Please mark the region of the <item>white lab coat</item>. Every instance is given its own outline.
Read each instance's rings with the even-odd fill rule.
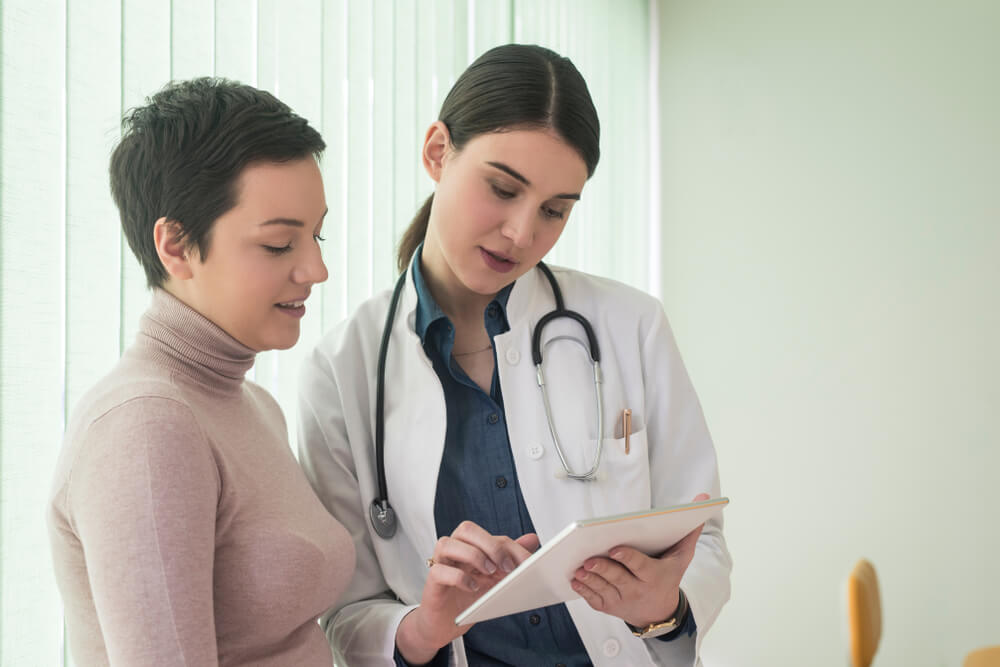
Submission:
[[[391,293],[385,291],[364,303],[352,317],[327,334],[305,362],[300,384],[300,462],[324,505],[353,534],[358,566],[345,594],[321,620],[340,664],[349,666],[392,665],[396,627],[404,615],[419,603],[427,574],[425,559],[433,553],[436,539],[434,504],[438,472],[445,441],[446,407],[441,385],[414,329],[417,298],[409,270],[387,349],[385,405],[385,465],[389,499],[398,517],[398,531],[389,541],[376,536],[369,521],[369,507],[377,492],[374,447],[377,356]],[[720,495],[716,455],[701,410],[659,302],[644,293],[610,280],[553,266],[566,306],[590,319],[600,346],[603,375],[604,450],[599,481],[581,482],[557,476],[561,469],[551,438],[531,356],[531,336],[536,321],[555,306],[551,290],[540,269],[530,271],[515,283],[506,308],[511,331],[495,337],[496,358],[512,451],[524,500],[543,544],[572,520],[689,502],[699,492]],[[698,646],[730,595],[731,562],[719,518],[706,524],[682,584],[699,628],[695,636],[668,642],[635,639],[620,619],[592,610],[582,598],[566,604],[594,665],[633,667],[644,665],[690,666],[698,663]],[[563,341],[542,351],[553,416],[570,465],[578,472],[590,468],[596,442],[596,406],[591,365],[583,347]],[[542,343],[562,334],[585,340],[580,326],[562,317],[546,326]],[[632,408],[633,432],[628,456],[616,430],[623,408]],[[466,665],[462,639],[453,642],[452,665]]]

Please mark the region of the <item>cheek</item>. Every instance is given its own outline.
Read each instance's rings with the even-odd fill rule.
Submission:
[[[543,223],[541,230],[537,237],[538,244],[543,255],[549,251],[553,247],[560,237],[566,225],[566,221],[551,221],[553,222]]]
[[[445,193],[448,210],[452,223],[467,227],[471,225],[480,226],[488,225],[502,215],[505,202],[498,199],[479,182],[472,179]]]
[[[228,279],[232,290],[241,294],[249,310],[253,308],[258,304],[268,301],[283,284],[282,277],[286,274],[281,267],[282,262],[280,258],[263,257],[240,263],[232,268]]]

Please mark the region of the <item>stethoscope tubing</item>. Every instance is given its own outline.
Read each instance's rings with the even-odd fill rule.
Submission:
[[[565,308],[562,293],[557,281],[549,268],[542,261],[537,264],[551,286],[556,308],[544,315],[535,326],[532,336],[532,358],[536,368],[536,377],[542,393],[546,417],[558,456],[568,478],[583,481],[594,480],[600,465],[603,446],[603,406],[601,386],[603,378],[600,366],[600,351],[596,336],[588,320],[580,314]],[[598,442],[594,463],[586,473],[574,473],[567,460],[552,421],[550,404],[546,389],[542,364],[541,336],[545,326],[559,317],[567,317],[577,322],[584,329],[594,370],[594,379],[598,410]],[[384,457],[384,417],[385,373],[388,345],[396,312],[406,276],[405,270],[399,277],[395,285],[384,324],[378,357],[375,417],[375,456],[378,496],[372,502],[369,509],[373,528],[381,538],[390,539],[396,532],[397,522],[395,513],[389,502]]]

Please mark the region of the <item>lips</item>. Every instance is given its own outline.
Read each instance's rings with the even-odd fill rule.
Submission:
[[[481,256],[489,268],[500,273],[506,273],[510,271],[517,265],[517,261],[513,258],[503,253],[499,253],[487,250],[484,248],[480,247]]]
[[[516,263],[516,260],[512,257],[504,253],[500,252],[493,251],[483,248],[487,253],[500,260],[513,263]]]

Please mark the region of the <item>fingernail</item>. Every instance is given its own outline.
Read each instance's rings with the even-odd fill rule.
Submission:
[[[515,566],[512,560],[508,557],[503,560],[502,565],[503,569],[507,572],[510,572],[514,570]]]
[[[469,586],[473,591],[477,591],[479,589],[479,585],[474,579],[470,579],[469,582]]]
[[[493,574],[497,569],[495,564],[489,560],[485,560],[484,570],[489,574]]]
[[[609,556],[614,559],[618,560],[622,554],[622,552],[620,551],[613,551],[609,553]]]
[[[589,570],[593,570],[596,566],[596,562],[590,562],[585,564],[585,569]]]

